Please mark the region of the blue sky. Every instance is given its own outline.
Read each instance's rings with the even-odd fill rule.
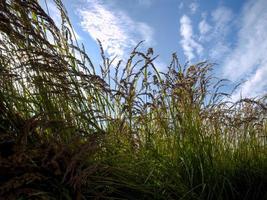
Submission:
[[[112,57],[116,55],[120,58],[127,58],[131,50],[139,41],[144,40],[143,48],[154,47],[154,53],[160,55],[156,62],[157,67],[162,71],[166,70],[167,66],[170,61],[172,52],[176,52],[182,65],[188,61],[191,63],[207,60],[213,63],[217,63],[214,70],[216,76],[222,78],[227,78],[235,83],[245,80],[244,84],[233,94],[233,98],[244,97],[254,97],[267,93],[267,0],[221,0],[63,0],[76,33],[75,34],[79,42],[85,45],[87,53],[97,66],[100,60],[99,49],[96,39],[101,39],[106,54]],[[50,14],[59,24],[59,14],[55,6],[51,0],[47,0]]]

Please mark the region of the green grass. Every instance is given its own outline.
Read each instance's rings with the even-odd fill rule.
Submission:
[[[206,199],[267,199],[267,140],[267,115],[266,94],[257,99],[242,99],[237,102],[229,102],[228,95],[220,91],[226,80],[218,80],[212,76],[212,64],[203,62],[190,66],[181,66],[175,53],[166,72],[159,72],[154,64],[155,57],[150,49],[146,52],[139,51],[140,42],[133,50],[128,60],[117,63],[106,57],[100,42],[100,52],[103,62],[99,68],[95,67],[81,45],[74,40],[70,23],[61,1],[54,0],[62,14],[62,29],[57,28],[48,14],[42,9],[37,1],[10,0],[0,2],[0,173],[0,197],[4,199]]]

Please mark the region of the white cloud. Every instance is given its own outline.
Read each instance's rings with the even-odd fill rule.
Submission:
[[[234,18],[234,14],[229,8],[222,6],[219,7],[211,13],[210,18],[205,14],[202,15],[202,19],[198,25],[200,36],[199,34],[199,39],[203,44],[205,41],[205,46],[210,45],[208,52],[209,57],[213,60],[217,60],[222,63],[222,69],[223,77],[238,82],[242,79],[247,81],[232,95],[233,100],[237,100],[241,97],[253,97],[267,93],[267,81],[266,77],[267,73],[267,58],[266,54],[267,50],[267,2],[264,0],[257,0],[255,1],[251,0],[246,3],[241,13],[238,18]],[[232,37],[230,33],[236,34],[234,42],[228,40],[228,35]],[[231,32],[237,28],[239,29],[236,33]]]
[[[197,10],[199,6],[196,2],[192,2],[189,6],[191,13],[194,14]]]
[[[147,44],[151,44],[155,43],[153,37],[154,32],[152,28],[148,25],[146,23],[140,22],[136,22],[136,25],[138,29],[140,35],[143,41],[144,39]]]
[[[230,29],[232,25],[233,17],[234,16],[232,10],[229,8],[222,6],[220,6],[211,13],[211,19],[212,25],[211,30],[209,34],[206,38],[208,40],[216,41],[220,41],[224,40],[226,35],[228,34]]]
[[[211,17],[212,15],[212,20],[215,22],[217,29],[221,29],[225,27],[225,24],[226,26],[231,19],[232,19],[233,15],[232,11],[229,8],[222,6],[220,7],[219,7],[215,10],[212,12]]]
[[[196,54],[199,55],[202,53],[203,49],[203,48],[194,38],[193,30],[190,18],[188,16],[184,15],[180,18],[180,34],[182,38],[181,43],[185,55],[189,61],[195,58]]]
[[[226,54],[228,54],[230,50],[230,43],[228,43],[226,36],[228,35],[231,30],[231,28],[233,25],[232,20],[233,22],[233,12],[229,8],[222,6],[221,6],[212,11],[208,19],[208,13],[202,13],[202,18],[198,25],[199,35],[199,41],[206,44],[205,45],[205,46],[209,46],[206,51],[208,56],[213,60],[220,60],[224,58]]]
[[[152,0],[138,0],[138,4],[142,6],[149,7],[152,5]]]
[[[215,42],[215,46],[211,48],[210,52],[209,50],[209,55],[212,59],[216,60],[220,60],[225,58],[226,55],[230,52],[231,52],[230,44],[227,44],[229,43],[222,41],[224,40],[218,40],[216,41]]]
[[[240,23],[240,29],[238,33],[238,38],[236,47],[233,50],[225,59],[223,66],[224,71],[224,75],[234,81],[238,80],[241,78],[248,80],[235,95],[235,96],[241,93],[242,91],[242,95],[251,97],[259,94],[263,92],[267,92],[267,81],[266,77],[267,73],[267,58],[266,54],[267,50],[267,0],[259,0],[257,1],[249,1],[245,6],[242,13]]]
[[[148,25],[142,22],[137,22],[132,19],[125,13],[119,10],[112,11],[99,0],[91,0],[86,3],[85,7],[78,10],[78,12],[81,18],[81,26],[84,31],[88,32],[93,39],[99,39],[102,43],[104,50],[111,56],[117,56],[121,58],[124,56],[126,50],[130,49],[137,44],[140,40],[146,40],[146,44],[150,45],[154,43],[153,36],[153,29]]]
[[[267,63],[263,63],[261,67],[259,67],[256,71],[241,87],[233,96],[232,99],[237,100],[238,100],[240,96],[245,97],[254,97],[262,95],[267,93],[267,83],[266,79],[267,69]]]
[[[205,18],[203,19],[202,19],[198,26],[200,34],[203,35],[207,34],[211,29],[212,28],[211,25],[208,24]]]

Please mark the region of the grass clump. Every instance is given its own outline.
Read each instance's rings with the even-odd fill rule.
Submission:
[[[189,66],[181,66],[175,53],[166,72],[159,72],[154,64],[154,59],[152,48],[145,52],[139,51],[139,43],[133,50],[129,58],[125,63],[121,61],[116,63],[105,56],[100,42],[100,46],[103,62],[100,69],[96,69],[82,47],[78,46],[73,39],[71,26],[61,1],[54,1],[61,13],[62,25],[60,30],[37,1],[8,0],[0,2],[0,175],[0,197],[6,199],[226,199],[267,199],[267,155],[266,145],[267,127],[266,118],[267,114],[266,95],[259,99],[242,99],[237,102],[226,102],[227,94],[220,93],[220,87],[224,84],[224,80],[217,81],[211,75],[212,65],[204,62]]]

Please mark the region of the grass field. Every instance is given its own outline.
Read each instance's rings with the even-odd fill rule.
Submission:
[[[141,43],[135,47],[127,60],[116,63],[111,58],[107,58],[99,41],[100,51],[103,60],[100,67],[95,67],[82,46],[75,41],[69,19],[60,0],[54,0],[60,10],[62,19],[62,27],[58,28],[50,17],[40,6],[37,0],[11,0],[0,2],[0,193],[0,199],[149,199],[247,199],[267,199],[267,95],[262,93],[262,98],[254,99],[241,99],[236,102],[229,101],[230,94],[223,93],[221,87],[228,82],[212,77],[212,64],[205,62],[181,66],[175,53],[166,72],[160,72],[154,64],[155,57],[150,49],[146,52],[139,51]]]

